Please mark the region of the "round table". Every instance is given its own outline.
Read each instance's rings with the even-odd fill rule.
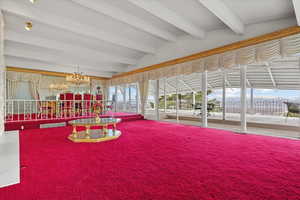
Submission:
[[[72,125],[73,129],[72,134],[68,136],[68,140],[69,139],[74,142],[101,142],[116,139],[121,135],[121,131],[117,130],[116,125],[116,124],[121,122],[121,119],[117,118],[86,118],[84,119],[80,119],[69,121],[69,124]],[[85,130],[81,131],[77,131],[77,127],[85,127]],[[112,125],[112,129],[107,128]],[[93,127],[93,129],[90,128]]]

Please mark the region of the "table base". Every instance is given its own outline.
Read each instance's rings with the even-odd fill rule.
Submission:
[[[90,133],[88,137],[87,136],[85,131],[76,132],[78,133],[76,135],[72,134],[68,136],[68,139],[76,143],[89,143],[102,142],[116,139],[120,137],[121,133],[121,131],[113,129],[107,129],[104,131],[100,129],[96,129],[94,130],[90,130]]]

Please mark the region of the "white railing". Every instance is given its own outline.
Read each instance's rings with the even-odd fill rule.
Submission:
[[[248,113],[254,113],[262,115],[268,115],[281,116],[287,113],[288,109],[286,103],[290,101],[287,99],[275,98],[273,99],[255,99],[254,98],[252,106],[250,99],[247,99],[247,109]],[[230,101],[226,101],[226,113],[240,113],[240,102],[238,101],[228,100]]]
[[[95,113],[99,113],[105,115],[108,111],[117,112],[117,108],[115,103],[111,101],[89,100],[13,100],[7,99],[5,103],[5,122],[23,121],[40,120],[45,120],[64,119],[73,118],[90,117],[95,116]]]
[[[268,98],[254,98],[251,106],[251,100],[247,98],[247,112],[250,114],[268,115],[277,116],[284,116],[288,111],[286,102],[300,103],[299,101],[297,102],[286,99],[280,98],[266,99]],[[234,99],[226,99],[226,113],[241,113],[241,107],[240,103],[239,98]],[[189,100],[184,102],[178,102],[178,108],[179,112],[183,112],[194,111],[196,106],[196,110],[201,110],[201,103],[197,102],[195,107]],[[222,112],[223,108],[221,102],[213,102],[207,101],[212,107],[208,106],[209,112]],[[168,100],[166,106],[166,110],[169,112],[176,112],[176,100]],[[151,112],[155,110],[155,106],[153,102],[148,101],[146,106],[146,110]],[[164,102],[160,102],[160,110],[164,110]]]

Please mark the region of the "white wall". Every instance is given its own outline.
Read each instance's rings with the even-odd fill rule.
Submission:
[[[285,19],[256,24],[246,26],[245,34],[241,35],[235,34],[229,29],[223,29],[212,31],[207,33],[205,38],[201,40],[193,38],[188,36],[179,38],[177,42],[169,43],[158,49],[154,55],[147,55],[142,58],[135,66],[128,67],[128,71],[139,68],[151,65],[178,58],[201,52],[207,50],[211,49],[225,45],[235,42],[247,39],[264,34],[272,32],[289,27],[297,25],[295,18],[289,18]]]

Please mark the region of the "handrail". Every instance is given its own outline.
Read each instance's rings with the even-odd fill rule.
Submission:
[[[86,117],[94,117],[98,114],[106,115],[108,111],[117,112],[127,112],[125,111],[136,112],[137,110],[137,106],[136,102],[130,101],[122,105],[120,102],[116,103],[114,101],[94,100],[29,100],[7,99],[5,102],[5,122],[26,121],[46,120],[63,119],[77,118]]]

